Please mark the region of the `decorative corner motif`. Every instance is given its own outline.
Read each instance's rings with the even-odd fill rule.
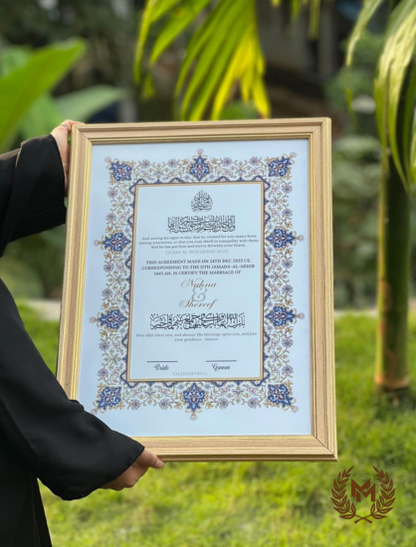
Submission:
[[[284,155],[282,157],[274,159],[268,163],[269,173],[269,177],[279,177],[285,179],[285,178],[289,179],[291,171],[291,168],[293,164],[293,159],[295,156],[294,152],[288,156]]]

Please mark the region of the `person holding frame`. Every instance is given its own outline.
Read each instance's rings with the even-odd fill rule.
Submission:
[[[66,500],[82,498],[99,488],[118,490],[134,486],[149,468],[163,468],[163,461],[138,442],[111,429],[98,418],[87,412],[79,402],[69,399],[44,361],[26,331],[13,298],[4,283],[0,280],[0,517],[0,546],[5,547],[48,547],[51,542],[37,480],[37,477],[55,494]],[[0,155],[0,257],[11,241],[55,227],[65,222],[66,211],[64,199],[68,189],[69,153],[68,138],[76,121],[66,120],[48,135],[23,141],[20,149]]]
[[[73,158],[68,205],[66,253],[57,377],[70,399],[76,399],[111,427],[143,443],[165,461],[337,460],[332,275],[331,162],[331,122],[328,118],[280,119],[185,122],[150,122],[78,125],[73,128],[71,152]]]

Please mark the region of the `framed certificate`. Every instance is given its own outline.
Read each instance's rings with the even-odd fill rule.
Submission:
[[[330,147],[330,121],[326,119],[298,119],[187,123],[157,123],[75,126],[73,136],[66,255],[58,369],[58,377],[69,397],[75,399],[113,428],[135,438],[165,460],[186,461],[223,460],[337,460],[336,438],[333,327]]]

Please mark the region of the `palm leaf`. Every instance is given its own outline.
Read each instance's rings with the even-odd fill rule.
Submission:
[[[141,75],[141,67],[145,44],[146,44],[151,26],[177,5],[179,4],[181,0],[147,0],[143,13],[140,20],[140,25],[136,47],[134,67],[134,72],[135,80],[139,83]]]
[[[375,83],[374,95],[376,104],[376,115],[379,134],[382,145],[384,165],[387,169],[387,156],[390,152],[401,179],[408,192],[412,181],[416,181],[416,145],[414,131],[414,106],[416,94],[416,76],[414,68],[409,72],[414,56],[416,41],[416,6],[414,0],[402,0],[390,15],[382,51],[379,58]],[[383,2],[383,0],[366,0],[349,41],[346,58],[346,65],[351,67],[356,46],[374,14]],[[398,118],[403,95],[405,98],[400,123],[402,127],[398,126]],[[352,97],[351,90],[347,89],[347,96],[350,104]]]
[[[259,76],[253,83],[253,100],[257,107],[260,113],[264,118],[268,118],[270,115],[270,104],[267,93],[263,78]]]
[[[253,4],[253,0],[240,0],[239,4],[233,0],[224,0],[223,4],[227,7],[222,17],[222,24],[216,31],[214,40],[203,40],[205,44],[197,60],[195,68],[188,81],[182,102],[181,111],[181,119],[186,119],[191,101],[195,99],[194,115],[196,111],[203,111],[203,106],[212,98],[215,86],[220,80],[227,67],[229,61],[240,41],[245,35],[245,28],[250,22],[250,11],[248,7]],[[207,32],[211,32],[210,26]],[[180,77],[178,84],[182,81]],[[193,114],[192,119],[196,119]],[[182,91],[179,87],[178,92]]]
[[[362,36],[368,25],[373,16],[384,0],[366,0],[357,20],[354,28],[348,43],[345,65],[351,66],[353,60],[353,56],[358,42]]]
[[[309,36],[314,39],[318,36],[319,28],[319,18],[320,14],[321,0],[290,0],[290,6],[291,20],[294,21],[297,19],[303,7],[310,7],[309,28]],[[271,0],[271,4],[276,7],[281,6],[283,0]]]
[[[317,38],[319,31],[319,20],[320,12],[321,0],[310,0],[311,7],[310,8],[309,32],[310,38]]]
[[[269,104],[262,79],[264,74],[264,62],[260,48],[256,23],[255,0],[222,0],[208,16],[203,26],[198,30],[190,44],[179,77],[176,89],[176,96],[180,103],[180,119],[198,120],[203,116],[209,104],[213,103],[211,118],[218,120],[221,116],[221,112],[236,86],[239,82],[244,101],[253,100],[260,113],[264,116],[269,116]]]
[[[177,9],[173,10],[168,20],[159,35],[156,41],[151,54],[150,63],[153,64],[157,61],[160,56],[170,45],[174,40],[189,24],[193,22],[198,14],[208,5],[211,0],[184,0]]]
[[[416,6],[413,0],[403,0],[392,13],[386,33],[385,43],[379,61],[378,71],[375,83],[376,114],[379,132],[385,155],[389,146],[396,167],[404,186],[408,191],[411,182],[406,176],[401,155],[399,149],[400,145],[397,124],[401,98],[405,81],[414,53],[416,41]]]
[[[229,8],[230,0],[221,0],[216,7],[206,19],[199,29],[196,31],[187,48],[186,56],[182,64],[176,87],[175,94],[178,95],[183,86],[191,68],[192,64],[203,49],[208,44],[210,39],[216,37],[216,33],[223,26],[224,20],[223,18]]]
[[[223,75],[227,68],[229,60],[235,47],[235,39],[224,42],[224,46],[221,50],[221,56],[212,64],[202,85],[199,92],[196,96],[188,115],[190,120],[196,121],[202,118],[210,100],[214,98],[217,87],[220,83]],[[182,116],[186,118],[186,111],[185,109],[188,103],[184,100],[188,97],[185,96],[183,103]],[[242,26],[237,28],[234,35],[234,38],[238,32],[243,30]],[[209,56],[211,58],[211,51]]]
[[[175,115],[181,119],[197,120],[205,114],[209,106],[212,105],[211,118],[216,119],[221,118],[221,112],[239,87],[244,101],[252,101],[261,115],[267,117],[271,110],[264,83],[264,61],[259,43],[256,19],[256,0],[168,0],[147,0],[141,20],[140,30],[136,48],[135,69],[135,78],[138,83],[141,79],[141,66],[143,62],[144,49],[149,37],[150,27],[166,15],[167,20],[150,52],[150,65],[156,63],[160,56],[171,44],[197,17],[209,4],[213,6],[200,27],[195,32],[187,47],[186,56],[182,64],[175,90]],[[296,18],[303,7],[310,7],[310,35],[316,36],[318,31],[321,0],[290,0],[292,19]],[[148,97],[152,89],[151,76],[144,79],[143,90]],[[277,6],[281,5],[281,0],[270,0],[272,5]]]
[[[413,143],[416,139],[415,129],[414,125],[416,118],[414,115],[416,91],[416,65],[414,63],[413,65],[407,85],[405,103],[403,113],[403,127],[402,138],[403,156],[406,179],[409,181],[416,181],[416,177],[413,171],[412,165],[416,165],[416,157],[412,156]]]
[[[248,56],[247,50],[244,46],[244,42],[241,42],[240,46],[235,49],[230,62],[223,76],[222,80],[215,97],[212,113],[212,119],[219,119],[226,103],[229,98],[232,87],[234,83],[241,75],[241,71],[242,71]],[[249,90],[247,85],[244,85],[242,80],[242,95],[244,100],[247,101],[249,96]]]

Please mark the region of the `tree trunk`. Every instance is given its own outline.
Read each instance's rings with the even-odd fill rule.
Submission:
[[[389,159],[389,170],[383,169],[380,193],[379,224],[378,289],[378,326],[377,333],[375,383],[380,392],[407,393],[409,385],[407,362],[408,306],[408,294],[410,259],[410,208],[411,198],[406,192],[395,167],[393,160]]]

